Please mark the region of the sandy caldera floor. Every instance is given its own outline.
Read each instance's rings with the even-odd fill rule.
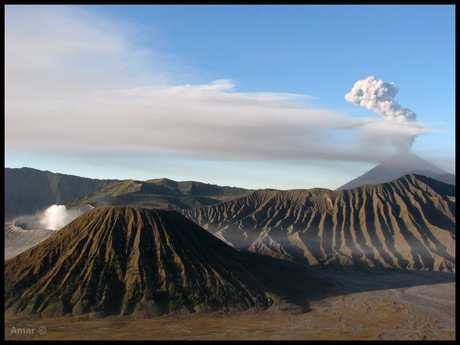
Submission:
[[[165,316],[147,320],[131,321],[125,318],[111,317],[95,320],[85,320],[69,317],[54,319],[42,319],[19,317],[7,317],[5,323],[5,339],[10,340],[30,339],[41,340],[98,340],[120,340],[253,340],[402,340],[455,340],[455,274],[427,272],[391,273],[372,274],[359,272],[336,271],[318,271],[310,273],[312,277],[325,280],[335,287],[335,293],[310,302],[310,312],[294,314],[287,312],[244,312],[235,314],[221,313],[198,315]]]

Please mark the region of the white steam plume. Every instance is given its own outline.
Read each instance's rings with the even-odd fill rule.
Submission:
[[[67,212],[66,206],[62,205],[53,205],[47,208],[40,216],[40,225],[47,229],[54,230],[59,230],[75,219],[94,207],[88,204],[88,205],[81,207],[78,209],[72,209]]]
[[[376,80],[372,75],[367,78],[356,82],[350,93],[346,94],[345,98],[347,102],[365,107],[376,112],[378,114],[387,119],[400,121],[415,120],[417,114],[406,108],[402,108],[399,103],[393,100],[398,91],[397,87],[392,83],[388,83],[381,80]]]
[[[41,225],[48,229],[54,230],[58,230],[65,226],[67,223],[68,214],[65,205],[53,205],[46,209],[41,217],[40,222]]]

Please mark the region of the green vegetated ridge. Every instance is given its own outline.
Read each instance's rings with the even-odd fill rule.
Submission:
[[[242,188],[230,187],[224,187],[192,181],[177,182],[169,179],[151,179],[153,180],[141,181],[129,180],[117,182],[111,184],[101,190],[86,196],[70,201],[65,204],[68,208],[77,208],[89,204],[96,206],[103,206],[107,205],[120,206],[125,205],[154,207],[178,210],[198,207],[215,204],[233,198],[248,194],[250,191]]]
[[[13,168],[5,168],[5,221],[11,221],[18,216],[29,215],[42,211],[49,206],[53,204],[62,204],[70,200],[81,197],[99,190],[116,181],[117,180],[100,180],[56,173],[29,168],[11,169]]]
[[[304,268],[299,265],[251,253],[242,253],[227,245],[176,211],[137,207],[104,206],[92,209],[69,224],[54,235],[32,248],[5,262],[5,310],[12,313],[35,314],[47,317],[54,317],[66,315],[89,315],[93,317],[101,317],[109,315],[130,315],[135,318],[153,317],[168,313],[188,313],[221,310],[225,311],[269,308],[279,297],[286,298],[308,290]]]
[[[289,191],[259,190],[241,198],[215,205],[182,211],[184,215],[236,248],[260,253],[315,266],[329,265],[342,267],[353,265],[364,268],[425,269],[447,271],[455,271],[455,187],[421,175],[410,174],[388,183],[372,184],[341,191],[333,191],[326,189],[294,190]]]

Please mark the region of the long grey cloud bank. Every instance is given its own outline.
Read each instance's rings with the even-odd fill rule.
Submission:
[[[99,155],[106,157],[113,153],[119,156],[155,155],[226,160],[309,160],[376,161],[409,142],[416,136],[430,132],[424,124],[414,121],[385,121],[385,119],[354,117],[306,105],[310,97],[306,95],[255,92],[249,93],[235,92],[236,84],[230,79],[216,80],[201,84],[170,84],[161,66],[145,68],[155,65],[154,52],[132,46],[125,29],[63,8],[56,8],[54,15],[50,9],[35,8],[22,13],[18,10],[7,18],[5,36],[5,139],[6,149],[58,152],[71,156]],[[366,100],[368,106],[377,104],[387,96],[377,94],[377,101]],[[395,95],[395,89],[386,85],[388,95]],[[390,113],[386,109],[383,113],[388,118]]]
[[[8,145],[20,148],[32,147],[47,150],[101,153],[115,151],[121,154],[141,153],[219,159],[235,159],[252,160],[256,159],[301,160],[311,159],[368,161],[385,152],[390,146],[399,147],[401,141],[406,141],[425,130],[420,124],[396,123],[383,123],[380,119],[348,117],[328,110],[314,108],[287,102],[285,95],[236,93],[229,90],[229,80],[213,82],[209,85],[192,85],[165,87],[146,87],[124,90],[79,92],[78,101],[70,99],[71,107],[54,103],[38,104],[31,102],[9,102],[7,109],[6,137]]]

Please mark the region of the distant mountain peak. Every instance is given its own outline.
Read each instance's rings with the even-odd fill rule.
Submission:
[[[151,179],[144,181],[150,183],[155,183],[161,185],[165,185],[173,188],[177,188],[177,186],[178,182],[167,178],[159,178],[155,179]]]
[[[337,188],[336,190],[342,190],[354,188],[362,185],[376,183],[384,183],[393,181],[400,177],[409,174],[415,174],[424,175],[435,179],[447,173],[445,171],[424,159],[414,154],[409,153],[393,155],[392,156],[362,175]]]

